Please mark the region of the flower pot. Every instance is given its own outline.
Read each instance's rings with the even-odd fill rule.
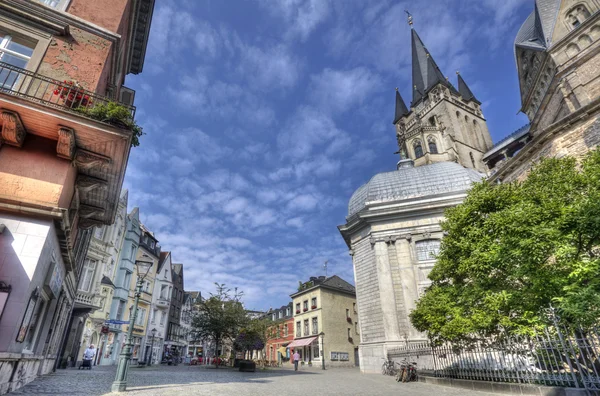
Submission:
[[[317,308],[317,306],[315,305],[310,307],[312,308],[310,309],[314,309],[313,310]]]

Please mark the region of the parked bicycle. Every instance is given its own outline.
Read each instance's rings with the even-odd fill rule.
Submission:
[[[402,382],[418,381],[417,368],[416,370],[417,362],[410,362],[406,359],[405,359],[399,364],[400,368],[397,372],[396,377],[397,382],[403,381]]]
[[[388,375],[392,376],[396,375],[397,371],[394,361],[390,360],[387,360],[384,358],[381,359],[385,360],[382,366],[382,374],[384,375]]]

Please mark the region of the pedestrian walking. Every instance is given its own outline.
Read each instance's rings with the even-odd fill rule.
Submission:
[[[79,368],[79,369],[84,368],[92,369],[92,362],[96,354],[96,350],[93,344],[89,344],[91,345],[84,351],[83,357],[82,364]]]
[[[293,355],[293,358],[295,371],[298,371],[298,366],[300,359],[300,355],[297,350],[296,350]]]

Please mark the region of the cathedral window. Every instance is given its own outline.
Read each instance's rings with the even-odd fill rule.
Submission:
[[[434,154],[438,154],[438,151],[436,143],[434,138],[433,137],[429,137],[428,139],[428,143],[429,153]]]
[[[415,244],[417,256],[418,261],[422,261],[433,260],[439,252],[440,248],[440,240],[434,239],[428,239],[430,240],[417,241]]]
[[[566,19],[568,23],[573,29],[576,28],[590,16],[590,13],[584,5],[580,4],[570,10],[567,14]]]
[[[456,113],[456,117],[459,118],[460,118],[460,113],[458,110]]]
[[[415,158],[419,158],[423,156],[423,150],[420,140],[419,142],[418,140],[414,142],[413,147],[415,155]]]
[[[436,126],[436,121],[435,116],[433,116],[428,119],[430,126]]]

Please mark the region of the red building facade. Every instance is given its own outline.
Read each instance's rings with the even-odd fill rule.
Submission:
[[[287,346],[294,338],[292,303],[290,302],[287,306],[283,306],[278,309],[272,310],[267,313],[267,317],[275,323],[269,328],[267,341],[265,346],[266,356],[266,360],[270,362],[276,362],[280,364],[288,361],[292,353]]]

